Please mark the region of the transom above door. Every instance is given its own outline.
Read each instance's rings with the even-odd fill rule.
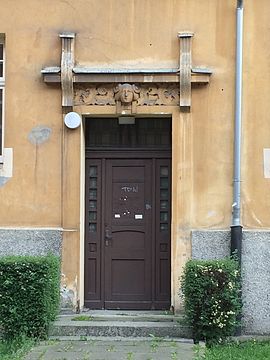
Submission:
[[[136,124],[127,124],[125,129],[121,125],[113,123],[118,119],[91,119],[87,120],[92,126],[86,126],[86,144],[90,145],[92,149],[86,151],[86,203],[85,276],[85,306],[91,308],[122,309],[166,309],[170,307],[170,249],[171,181],[170,120],[162,119],[164,124],[160,124],[160,119],[150,119],[146,129],[142,121],[136,128]],[[148,151],[142,149],[146,146],[147,141],[152,141]],[[163,149],[155,149],[157,142],[162,142]],[[139,150],[138,142],[143,146]],[[126,150],[119,150],[122,146]],[[104,133],[101,127],[105,127]],[[156,132],[152,131],[157,128]]]

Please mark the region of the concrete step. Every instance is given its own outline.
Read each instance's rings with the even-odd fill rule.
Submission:
[[[180,324],[184,323],[184,317],[181,315],[174,315],[169,313],[167,314],[163,312],[153,314],[153,312],[149,313],[143,312],[137,313],[139,312],[121,312],[103,311],[92,311],[88,313],[76,314],[71,315],[67,314],[61,315],[58,319],[69,321],[88,321],[86,320],[93,321],[119,321],[124,322],[122,321],[139,322],[143,321],[146,322],[176,322]]]
[[[183,325],[183,316],[175,316],[170,314],[147,312],[109,312],[105,311],[99,312],[94,312],[92,311],[86,314],[76,315],[61,315],[53,325],[50,331],[50,337],[56,338],[71,337],[126,337],[124,338],[132,337],[134,338],[139,337],[184,338],[190,338],[191,336],[190,327]]]
[[[123,321],[125,322],[117,321],[73,321],[72,323],[68,323],[60,321],[56,321],[50,331],[50,336],[58,337],[59,336],[78,336],[82,337],[95,336],[105,336],[136,337],[146,337],[150,336],[161,337],[179,337],[190,338],[190,332],[188,327],[172,322],[167,323],[165,322],[143,322]]]

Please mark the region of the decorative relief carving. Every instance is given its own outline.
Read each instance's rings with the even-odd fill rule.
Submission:
[[[111,85],[104,85],[100,86],[94,85],[90,85],[86,87],[80,87],[75,89],[75,99],[74,101],[75,105],[82,105],[80,104],[87,105],[115,105],[114,93],[113,88]]]
[[[124,110],[134,113],[137,106],[154,106],[159,105],[174,106],[178,106],[180,101],[180,93],[178,84],[157,84],[150,86],[146,84],[134,85],[136,84],[119,84],[116,86],[113,84],[105,84],[101,86],[92,84],[87,86],[80,86],[75,89],[75,105],[107,105],[116,106],[117,114]]]
[[[178,87],[175,85],[160,85],[156,84],[158,85],[152,86],[142,85],[140,94],[140,98],[138,100],[138,105],[151,105],[149,106],[160,105],[175,106],[179,105],[180,97],[179,92],[180,94]]]
[[[116,105],[116,112],[119,113],[123,111],[124,110],[131,110],[132,113],[136,113],[137,100],[139,99],[140,90],[137,86],[133,84],[133,85],[126,83],[122,84],[118,84],[114,89]]]
[[[133,84],[133,85],[126,83],[124,84],[120,84],[118,85],[114,88],[115,98],[116,101],[121,101],[119,102],[129,104],[132,103],[134,101],[138,100],[140,91],[139,87]]]

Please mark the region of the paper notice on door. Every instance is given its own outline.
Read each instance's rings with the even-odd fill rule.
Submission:
[[[115,214],[114,217],[116,218],[120,218],[121,217],[120,214]]]
[[[143,215],[141,214],[135,214],[135,219],[143,219]]]

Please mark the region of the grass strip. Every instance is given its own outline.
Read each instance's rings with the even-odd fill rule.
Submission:
[[[261,341],[251,340],[251,341],[235,343],[230,343],[223,345],[217,345],[210,348],[206,348],[204,353],[198,349],[197,353],[196,360],[265,360],[270,359],[270,341]]]
[[[17,338],[11,341],[0,341],[0,359],[3,360],[20,360],[24,358],[24,357],[31,349],[35,344],[35,340],[33,339],[28,338],[24,337],[20,337],[22,338]]]

